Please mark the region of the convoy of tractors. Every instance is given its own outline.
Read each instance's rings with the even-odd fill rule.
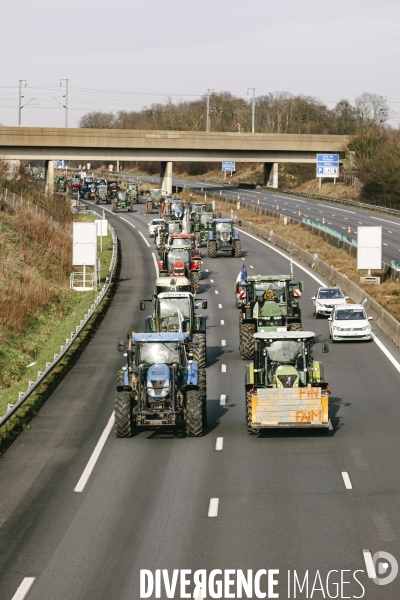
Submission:
[[[118,342],[118,349],[127,358],[118,374],[115,402],[115,429],[117,437],[129,437],[144,426],[154,427],[184,425],[187,435],[193,437],[201,436],[207,424],[207,362],[206,317],[196,310],[207,309],[207,300],[200,297],[202,272],[201,247],[206,244],[208,258],[215,258],[220,251],[238,259],[243,253],[236,219],[222,217],[214,211],[212,204],[197,202],[186,203],[178,197],[163,195],[160,190],[151,190],[143,196],[147,214],[158,209],[158,216],[149,223],[149,236],[154,238],[159,254],[158,271],[153,297],[140,301],[140,309],[145,311],[147,302],[151,307],[143,323],[142,332],[128,333],[127,340]],[[328,352],[328,344],[317,340],[315,333],[303,330],[299,303],[305,282],[294,282],[292,274],[248,276],[243,262],[234,289],[239,315],[239,348],[242,358],[246,360],[244,390],[244,412],[249,434],[256,435],[266,428],[329,428],[329,389],[324,377],[323,363],[313,359],[313,345],[322,343],[322,352]]]
[[[176,196],[163,194],[161,188],[141,192],[139,184],[130,179],[123,189],[119,181],[113,180],[73,177],[69,182],[61,176],[57,181],[58,189],[78,192],[83,198],[110,204],[112,212],[133,210],[133,204],[145,203],[146,214],[159,213],[149,223],[149,236],[154,239],[158,252],[158,273],[152,298],[140,301],[140,309],[145,310],[147,301],[152,305],[144,321],[142,333],[132,332],[117,346],[127,359],[119,372],[115,406],[115,429],[117,437],[129,437],[142,426],[172,426],[183,422],[188,436],[201,436],[207,424],[207,396],[206,373],[207,362],[206,317],[196,311],[207,308],[207,300],[200,297],[202,273],[201,247],[205,244],[207,258],[216,258],[219,252],[238,259],[243,255],[238,226],[242,223],[232,218],[224,218],[207,202],[187,202]],[[244,409],[248,432],[254,435],[267,428],[329,428],[329,389],[324,377],[323,364],[313,358],[313,346],[319,342],[312,331],[303,331],[300,302],[304,281],[295,282],[292,274],[271,274],[248,276],[244,263],[233,287],[239,314],[239,352],[246,363]],[[328,352],[328,345],[322,341],[322,352]]]

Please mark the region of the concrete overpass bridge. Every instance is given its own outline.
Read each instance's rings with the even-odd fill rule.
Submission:
[[[259,162],[264,164],[264,183],[277,188],[278,162],[315,163],[317,153],[336,153],[344,150],[350,138],[347,136],[335,135],[283,134],[260,134],[229,132],[206,132],[150,130],[127,130],[6,127],[0,127],[0,158],[30,160],[36,159],[46,161],[47,171],[47,183],[51,184],[54,169],[52,161],[59,159],[86,161],[160,161],[161,187],[170,193],[172,182],[172,161],[199,161],[220,162],[224,161],[247,162]]]

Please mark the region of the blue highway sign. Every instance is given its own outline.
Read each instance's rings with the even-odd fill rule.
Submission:
[[[233,161],[224,161],[226,162],[222,162],[222,171],[235,171],[235,162]]]

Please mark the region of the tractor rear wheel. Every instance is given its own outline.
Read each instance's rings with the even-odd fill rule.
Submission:
[[[132,437],[132,416],[131,395],[129,391],[125,392],[117,392],[115,399],[115,432],[117,437],[122,438]]]
[[[215,241],[213,240],[209,240],[207,244],[207,251],[208,257],[213,258],[215,258],[217,255],[217,246]]]
[[[249,331],[248,325],[242,323],[240,331],[240,342],[243,349],[242,358],[245,360],[252,360],[254,357],[254,346],[255,344],[253,336],[254,331],[251,328]]]
[[[207,360],[206,349],[206,335],[203,333],[196,334],[199,339],[199,345],[197,348],[193,348],[193,359],[197,364],[199,369],[205,369]]]
[[[120,386],[124,385],[124,372],[123,370],[119,370],[117,374],[117,382],[118,386]]]
[[[153,208],[152,203],[152,201],[146,201],[146,209],[145,209],[147,214],[153,213],[152,212]]]
[[[113,201],[111,204],[111,209],[113,213],[116,213],[117,212],[116,207],[116,205]]]
[[[203,425],[203,407],[202,396],[200,390],[189,390],[186,395],[186,432],[189,437],[198,437],[202,435]]]
[[[99,198],[97,197],[95,197],[94,204],[99,204]]]
[[[206,377],[206,369],[199,369],[198,374],[198,381],[199,387],[202,397],[202,411],[203,427],[207,427],[207,400]]]
[[[246,393],[246,418],[248,433],[251,435],[258,435],[259,433],[259,428],[256,428],[251,425],[252,421],[252,398],[249,391],[247,392]]]
[[[242,249],[241,240],[239,239],[235,239],[233,242],[233,253],[234,257],[241,257],[242,253]]]
[[[200,248],[201,246],[201,232],[197,232],[195,234],[195,238],[196,242]]]

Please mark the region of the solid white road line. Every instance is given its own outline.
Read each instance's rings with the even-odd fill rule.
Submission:
[[[288,200],[288,196],[284,196],[278,195],[273,194],[273,197],[282,198],[286,200]],[[298,202],[302,202],[305,203],[308,201],[297,199],[299,198],[294,198],[292,199]]]
[[[218,451],[222,451],[223,447],[223,437],[217,437],[216,442],[215,450]]]
[[[74,490],[74,491],[79,493],[83,491],[89,479],[99,457],[103,448],[112,429],[115,421],[113,412],[93,452],[85,469]]]
[[[35,580],[35,578],[33,577],[25,577],[12,598],[12,600],[22,600],[25,598],[29,591]]]
[[[372,337],[374,341],[381,350],[384,353],[395,368],[400,374],[400,364],[393,356],[390,352],[372,332]],[[240,232],[255,240],[281,255],[289,261],[291,260],[291,257],[286,255],[281,251],[276,248],[272,245],[248,233],[243,230],[238,228]],[[320,286],[325,287],[325,283],[321,280],[309,270],[293,259],[293,264],[299,268],[306,273],[317,282]]]
[[[222,325],[224,325],[224,320],[221,320],[220,323]]]
[[[396,224],[394,225],[400,226],[400,223],[391,221],[390,220],[374,217],[371,216],[370,218],[376,220],[378,220],[391,223],[392,224]]]
[[[227,365],[223,364],[221,366],[221,372],[225,373],[226,371],[226,366]]]
[[[372,557],[371,552],[366,549],[362,551],[363,553],[365,563],[367,572],[369,578],[374,579],[377,577],[374,563]]]
[[[220,405],[225,405],[226,403],[226,395],[222,394],[220,396]]]
[[[221,346],[224,346],[222,347],[226,346],[226,340],[221,340]]]
[[[222,304],[218,304],[218,308],[222,309]]]
[[[350,479],[350,478],[347,472],[342,472],[342,476],[346,489],[352,489],[352,485]]]
[[[217,517],[218,513],[219,498],[211,498],[210,501],[208,515],[208,517]]]
[[[141,235],[141,236],[145,242],[148,247],[150,247],[150,245],[145,237],[142,233],[142,232],[139,231],[139,235]]]
[[[154,253],[152,253],[152,255],[156,271],[156,277],[159,278],[159,269],[157,261],[157,259]]]
[[[122,220],[127,223],[134,228],[136,228],[135,225],[134,225],[130,222],[122,217],[118,217]]]

